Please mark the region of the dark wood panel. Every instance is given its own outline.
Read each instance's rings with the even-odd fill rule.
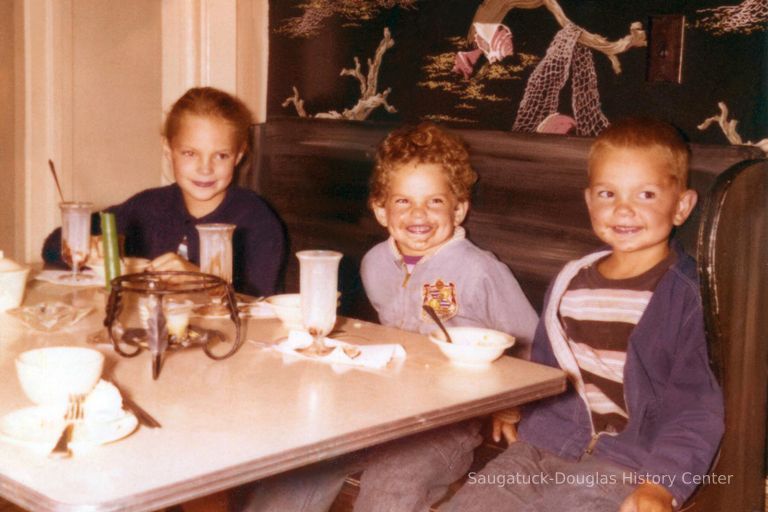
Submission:
[[[720,458],[713,469],[717,474],[733,476],[725,491],[717,486],[705,486],[694,498],[695,510],[731,510],[762,511],[765,505],[764,474],[768,380],[768,314],[768,245],[765,238],[768,233],[768,162],[739,164],[720,177],[704,208],[700,240],[699,257],[706,325],[710,344],[710,354],[722,385],[726,399],[726,434],[722,442]]]

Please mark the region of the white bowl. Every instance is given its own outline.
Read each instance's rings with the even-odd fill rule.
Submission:
[[[267,304],[272,308],[278,318],[282,321],[286,328],[291,329],[302,329],[303,325],[301,311],[301,302],[299,293],[283,294],[271,296],[266,299]]]
[[[19,354],[15,361],[17,373],[23,391],[31,401],[37,404],[50,404],[65,403],[70,394],[86,394],[90,392],[99,380],[102,373],[104,361],[104,356],[101,352],[89,348],[64,346],[66,347],[49,347],[30,350]]]
[[[22,268],[17,270],[0,271],[0,312],[19,307],[22,304],[29,272],[30,268]]]
[[[501,356],[505,350],[514,345],[515,338],[505,333],[489,329],[470,326],[466,327],[451,327],[447,328],[453,343],[447,342],[444,334],[440,329],[429,334],[429,339],[439,347],[443,354],[456,364],[472,366],[488,365]]]

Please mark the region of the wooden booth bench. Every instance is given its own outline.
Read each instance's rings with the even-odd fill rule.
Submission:
[[[698,261],[712,366],[725,392],[726,432],[713,473],[732,476],[729,484],[702,486],[686,506],[693,510],[763,511],[764,503],[765,461],[768,327],[768,164],[760,151],[752,147],[692,145],[691,186],[699,192],[699,203],[690,220],[675,234]],[[373,320],[377,317],[367,301],[359,277],[359,264],[365,252],[387,236],[366,207],[368,181],[376,146],[394,125],[277,118],[254,128],[254,147],[256,155],[239,177],[240,183],[261,193],[272,204],[286,224],[291,246],[285,278],[287,291],[298,291],[298,266],[293,252],[309,248],[336,249],[344,254],[341,268],[342,314]],[[480,130],[453,130],[467,141],[479,180],[473,192],[470,213],[465,225],[472,242],[494,253],[511,268],[534,307],[540,311],[546,287],[564,263],[601,245],[592,232],[582,192],[586,185],[586,159],[591,139]],[[343,492],[333,510],[348,510],[353,496]],[[479,465],[499,449],[487,443],[479,454]]]

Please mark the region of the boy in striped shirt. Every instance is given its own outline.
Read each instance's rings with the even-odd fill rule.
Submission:
[[[450,503],[446,510],[543,511],[669,511],[682,505],[695,489],[698,475],[707,474],[724,429],[722,393],[709,367],[695,262],[675,243],[670,244],[670,233],[687,219],[696,203],[696,192],[687,188],[689,152],[686,145],[673,126],[651,119],[626,119],[611,126],[596,139],[589,154],[589,185],[584,194],[594,231],[609,247],[567,264],[551,284],[533,344],[532,360],[562,368],[568,375],[570,387],[564,394],[533,404],[524,411],[515,443],[478,473],[470,473],[468,481]]]

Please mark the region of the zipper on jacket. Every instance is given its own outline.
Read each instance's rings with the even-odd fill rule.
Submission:
[[[596,433],[592,435],[591,439],[587,447],[584,452],[586,454],[592,454],[593,450],[599,439],[600,435],[600,433]]]
[[[405,272],[405,275],[401,286],[402,288],[406,288],[411,277],[412,273],[409,269],[401,255],[401,258],[399,262],[403,271]]]

